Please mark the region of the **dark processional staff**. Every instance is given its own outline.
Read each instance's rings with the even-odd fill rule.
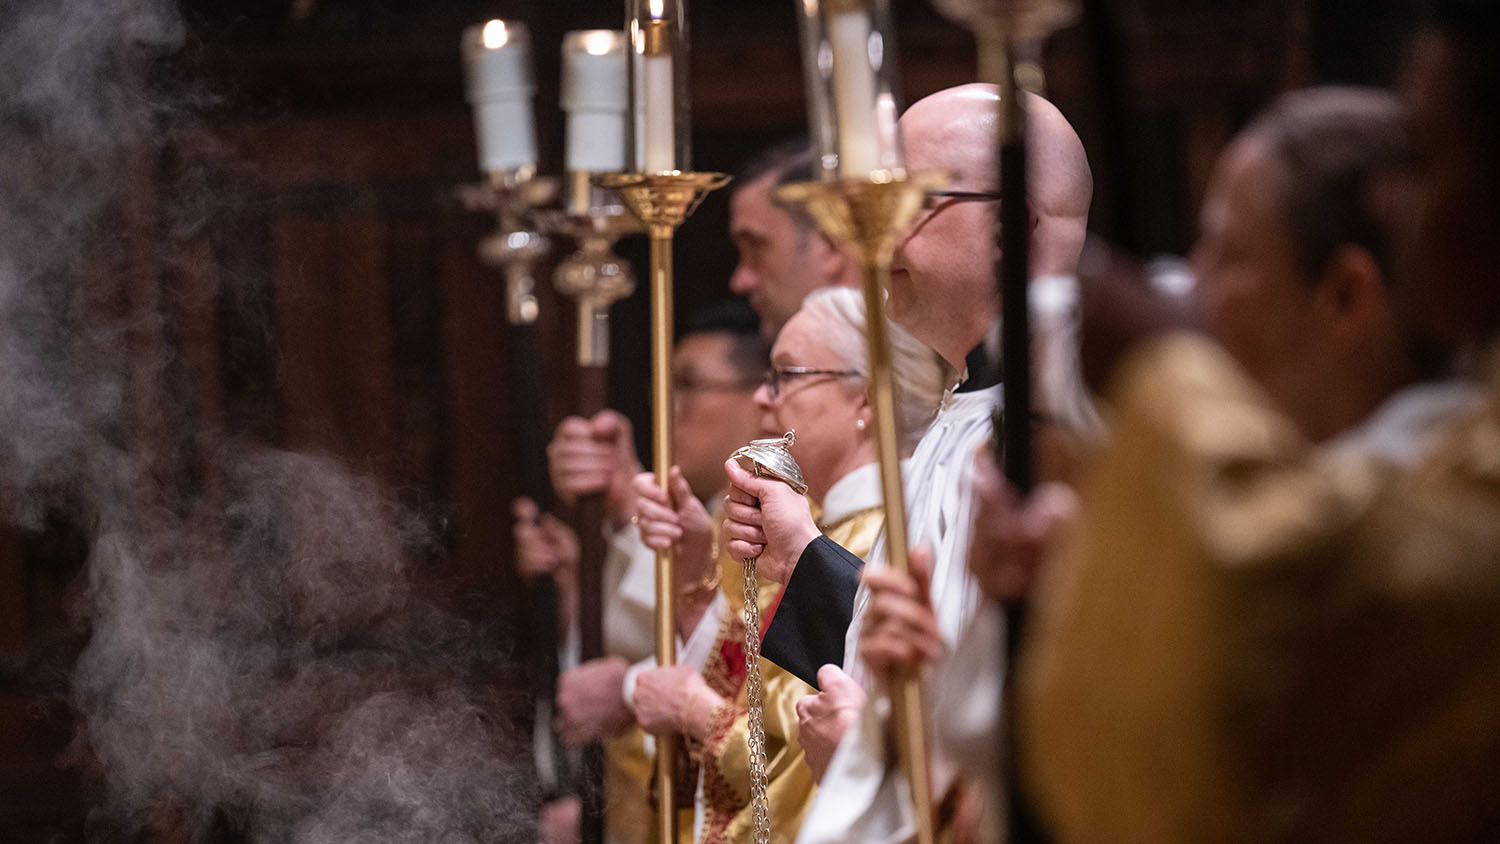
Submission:
[[[557,290],[577,301],[577,413],[590,418],[606,406],[609,351],[609,308],[634,290],[634,281],[627,264],[611,251],[618,238],[642,229],[614,195],[592,183],[594,175],[624,169],[628,94],[624,32],[609,29],[569,32],[563,39],[562,107],[567,113],[566,181],[537,176],[531,105],[533,90],[529,36],[525,24],[494,20],[466,31],[463,44],[469,98],[474,107],[481,163],[489,181],[464,193],[469,207],[497,212],[500,229],[481,243],[481,257],[504,270],[507,288],[509,366],[512,376],[512,423],[525,491],[546,511],[552,498],[545,461],[546,418],[536,337],[536,265],[547,254],[548,242],[535,228],[575,240],[578,249],[558,263],[553,277]],[[577,793],[582,803],[581,833],[584,844],[603,844],[603,747],[597,741],[583,748],[574,773],[551,725],[558,673],[558,599],[554,579],[544,574],[531,586],[529,623],[532,635],[531,674],[537,709],[534,742],[543,789],[555,795]],[[573,520],[579,543],[578,600],[578,656],[583,662],[604,656],[603,625],[604,507],[601,493],[579,497]]]
[[[493,20],[465,29],[461,43],[467,97],[473,109],[480,168],[484,182],[462,188],[459,195],[468,209],[495,214],[498,228],[480,241],[479,255],[485,263],[501,270],[505,282],[507,330],[506,347],[511,395],[509,420],[524,492],[544,513],[552,508],[552,493],[545,458],[546,422],[535,326],[539,311],[536,293],[536,267],[550,249],[546,239],[536,229],[534,212],[552,201],[556,182],[536,176],[537,158],[531,100],[534,88],[531,74],[529,33],[522,23]],[[527,605],[529,636],[528,673],[536,709],[533,739],[538,773],[547,792],[560,795],[570,787],[566,756],[552,725],[552,707],[559,668],[559,611],[557,586],[552,574],[540,574],[530,585]]]
[[[972,30],[977,42],[980,80],[997,86],[999,93],[996,146],[1001,202],[998,230],[997,291],[1001,301],[1000,370],[1002,374],[1002,406],[995,415],[995,449],[1008,482],[1025,496],[1037,483],[1032,424],[1032,382],[1029,284],[1031,279],[1026,92],[1043,93],[1042,51],[1049,35],[1077,21],[1081,11],[1076,0],[937,0],[939,10]],[[1049,840],[1027,798],[1020,773],[1014,719],[1014,674],[1025,630],[1027,605],[1022,597],[1004,603],[1005,685],[1000,779],[1006,789],[1008,840],[1014,844],[1033,844]]]

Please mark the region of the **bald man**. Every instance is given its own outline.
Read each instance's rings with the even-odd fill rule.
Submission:
[[[901,119],[909,169],[946,171],[952,176],[949,188],[931,195],[896,254],[890,288],[890,314],[963,374],[906,466],[906,507],[912,547],[927,548],[932,572],[930,594],[944,642],[955,643],[980,601],[979,589],[965,567],[972,493],[969,478],[974,453],[991,435],[991,413],[1000,401],[1000,390],[983,343],[1000,315],[993,273],[998,175],[992,162],[998,97],[990,86],[967,85],[936,93],[914,104]],[[819,533],[803,500],[781,485],[752,477],[730,463],[732,486],[726,505],[726,528],[736,557],[758,555],[761,572],[788,584],[762,643],[764,656],[823,690],[799,706],[806,747],[843,743],[799,839],[804,842],[899,840],[909,812],[898,784],[884,774],[884,724],[874,679],[864,669],[854,648],[868,596],[858,585],[862,562]],[[1068,337],[1072,277],[1084,240],[1092,181],[1080,140],[1059,112],[1044,99],[1028,97],[1030,143],[1033,151],[1029,205],[1032,220],[1033,300],[1040,305],[1036,327],[1041,336],[1038,407],[1077,418],[1086,410]],[[870,566],[884,566],[883,539],[870,554]],[[938,758],[936,783],[942,788],[950,773]]]

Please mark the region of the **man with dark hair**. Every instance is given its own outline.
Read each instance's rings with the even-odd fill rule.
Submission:
[[[1400,338],[1426,361],[1451,361],[1450,373],[1483,366],[1486,379],[1480,408],[1448,415],[1437,434],[1403,461],[1340,446],[1315,449],[1225,355],[1188,335],[1160,336],[1141,342],[1117,366],[1111,389],[1118,424],[1083,493],[1080,526],[1042,582],[1020,678],[1019,736],[1032,793],[1060,842],[1329,841],[1490,842],[1500,833],[1500,443],[1500,80],[1500,10],[1490,1],[1435,2],[1409,64],[1404,92],[1416,155],[1405,190],[1392,187],[1400,234],[1391,292]]]
[[[806,138],[795,138],[770,147],[748,163],[738,175],[730,201],[730,235],[740,256],[730,280],[730,290],[747,298],[761,318],[763,333],[771,339],[798,309],[804,296],[816,289],[832,285],[856,286],[859,282],[858,268],[816,225],[802,209],[777,202],[773,193],[781,185],[815,179],[812,153]]]
[[[1393,232],[1397,210],[1388,198],[1390,179],[1411,162],[1403,113],[1395,96],[1373,89],[1331,87],[1301,91],[1283,96],[1241,133],[1219,159],[1202,208],[1200,238],[1192,253],[1207,330],[1311,439],[1319,442],[1357,425],[1408,382],[1436,377],[1443,362],[1417,357],[1401,337],[1390,299]],[[1443,403],[1469,393],[1459,384],[1420,392]]]

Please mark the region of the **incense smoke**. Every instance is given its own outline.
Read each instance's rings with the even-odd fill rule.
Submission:
[[[404,512],[389,489],[325,456],[288,453],[196,423],[167,312],[155,298],[139,294],[174,256],[133,254],[129,232],[141,181],[174,134],[190,130],[196,97],[170,81],[162,60],[181,47],[186,32],[174,6],[162,0],[6,0],[0,33],[0,221],[0,518],[35,529],[59,514],[88,537],[88,563],[77,614],[89,633],[70,688],[82,725],[73,755],[101,784],[87,830],[94,840],[240,840],[260,842],[478,842],[531,840],[536,796],[489,680],[503,656],[485,634],[415,593],[407,569],[413,551],[432,541],[421,521]],[[187,180],[155,195],[158,225],[189,228],[231,201]]]

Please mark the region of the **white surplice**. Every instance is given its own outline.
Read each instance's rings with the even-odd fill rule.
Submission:
[[[940,633],[950,655],[935,667],[938,677],[961,663],[967,670],[982,661],[980,675],[969,674],[962,693],[933,706],[941,724],[958,712],[999,712],[1004,665],[999,642],[999,613],[988,619],[998,631],[976,654],[960,653],[962,637],[983,602],[979,587],[966,566],[973,519],[972,469],[975,452],[993,436],[993,412],[1001,406],[1001,386],[946,395],[937,416],[918,445],[904,474],[908,534],[912,548],[928,547],[932,553],[931,597]],[[904,842],[915,833],[908,786],[898,767],[885,757],[889,700],[879,692],[858,656],[858,639],[870,595],[861,586],[846,640],[846,669],[871,693],[859,720],[840,743],[797,840],[799,844],[874,844]],[[1038,408],[1076,431],[1093,432],[1100,422],[1083,382],[1078,355],[1078,306],[1076,278],[1050,275],[1030,281],[1030,305],[1035,341],[1036,404]],[[955,758],[935,744],[932,755],[932,782],[939,796],[951,785],[957,769]],[[866,566],[886,566],[883,535],[876,543]]]
[[[966,566],[972,502],[971,482],[973,454],[993,435],[992,414],[1001,396],[999,387],[949,395],[908,463],[905,479],[909,536],[914,547],[928,546],[933,552],[932,599],[943,639],[951,645],[979,601],[980,593]],[[846,644],[846,669],[872,693],[858,722],[846,735],[835,754],[797,839],[799,844],[898,841],[906,837],[910,813],[904,779],[886,764],[884,733],[888,701],[872,689],[871,677],[858,658],[857,643],[870,594],[862,586],[858,592]],[[883,536],[877,540],[866,566],[886,566]]]

